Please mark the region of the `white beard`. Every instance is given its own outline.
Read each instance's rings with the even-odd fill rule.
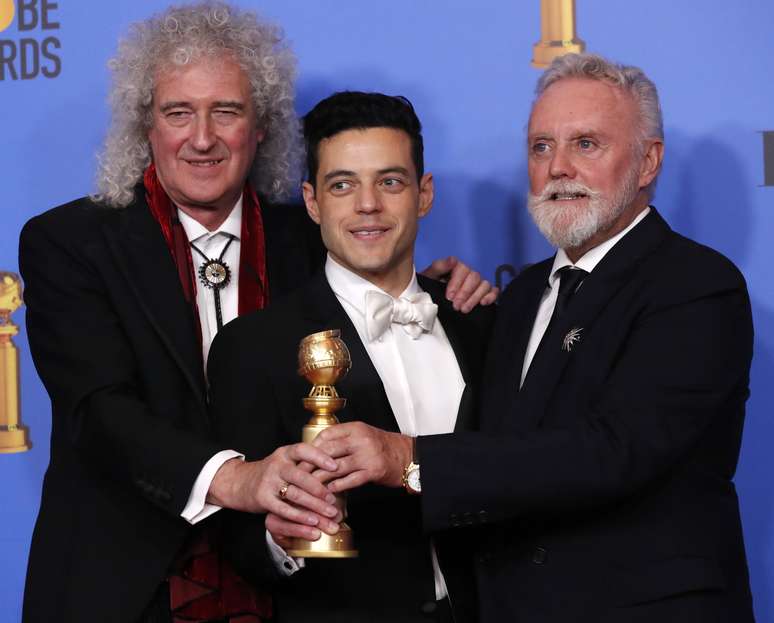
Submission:
[[[528,209],[533,220],[541,232],[552,245],[558,248],[569,249],[580,247],[599,232],[608,229],[635,199],[639,190],[639,167],[632,167],[624,178],[611,197],[605,197],[600,191],[595,191],[580,183],[568,180],[554,180],[548,183],[539,195],[528,194]],[[552,196],[558,194],[581,194],[587,196],[586,206],[569,205],[561,200],[553,200]]]

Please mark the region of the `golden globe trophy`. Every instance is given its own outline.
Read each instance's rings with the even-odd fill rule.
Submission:
[[[11,338],[19,333],[19,329],[10,319],[11,314],[22,305],[21,280],[17,274],[0,271],[0,453],[10,453],[26,451],[31,447],[28,437],[28,430],[20,423],[19,408],[19,361],[18,352]]]
[[[351,367],[351,358],[345,343],[341,340],[339,330],[329,330],[309,335],[300,342],[298,354],[298,373],[309,381],[313,386],[308,396],[303,399],[304,408],[312,412],[312,416],[302,430],[302,441],[310,444],[322,430],[339,423],[335,413],[345,406],[347,400],[339,396],[334,386],[337,381],[344,377]],[[351,528],[343,520],[336,535],[329,535],[323,532],[317,542],[293,537],[287,551],[291,556],[302,557],[333,558],[349,558],[358,556]],[[346,519],[346,499],[344,494],[338,494],[336,505]]]
[[[576,36],[576,21],[575,0],[541,0],[541,39],[533,47],[533,53],[532,66],[539,68],[547,68],[556,57],[569,53],[582,53],[585,49],[585,43]]]

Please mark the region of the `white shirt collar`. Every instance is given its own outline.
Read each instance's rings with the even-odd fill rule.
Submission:
[[[556,254],[549,278],[549,285],[553,288],[558,278],[558,271],[565,266],[574,266],[591,273],[596,266],[615,245],[620,240],[651,212],[649,205],[638,214],[628,226],[616,235],[587,251],[574,265],[563,249],[559,249]]]
[[[364,315],[365,311],[365,293],[370,290],[376,290],[388,294],[376,285],[354,273],[337,262],[328,253],[325,266],[325,274],[331,288],[337,297],[346,301],[360,313]],[[422,292],[417,281],[415,269],[410,282],[401,294],[400,297]]]
[[[239,240],[241,236],[242,208],[243,202],[241,194],[239,198],[226,219],[216,230],[210,231],[195,219],[178,208],[178,216],[189,242],[196,242],[202,239],[208,239],[213,237],[220,233],[228,234]]]

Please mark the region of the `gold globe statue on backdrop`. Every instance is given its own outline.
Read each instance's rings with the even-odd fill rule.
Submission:
[[[541,39],[533,46],[533,53],[532,66],[539,68],[547,68],[556,57],[569,53],[582,53],[585,49],[585,43],[577,37],[576,28],[576,21],[575,0],[541,0]]]
[[[9,453],[26,451],[31,448],[26,427],[21,425],[19,411],[19,362],[18,351],[11,338],[19,333],[19,329],[10,319],[11,314],[22,305],[22,291],[20,277],[13,273],[0,271],[0,453]]]
[[[312,416],[302,430],[302,441],[310,444],[321,431],[340,422],[334,414],[345,406],[347,400],[339,396],[334,385],[339,380],[344,377],[351,367],[351,357],[346,345],[340,338],[340,330],[329,330],[309,335],[300,342],[298,354],[298,373],[313,385],[309,395],[303,399],[304,408],[312,412]],[[355,548],[352,530],[345,522],[341,522],[339,531],[334,535],[324,534],[316,541],[294,538],[287,552],[292,556],[326,558],[346,558],[357,557],[358,553]],[[336,504],[346,519],[346,500],[344,494],[338,494]]]

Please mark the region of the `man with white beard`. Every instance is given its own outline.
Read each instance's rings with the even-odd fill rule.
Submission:
[[[616,65],[594,55],[567,55],[556,60],[540,79],[528,126],[529,210],[541,231],[558,249],[556,255],[523,271],[503,295],[489,353],[480,408],[480,431],[410,438],[355,422],[323,431],[315,443],[338,460],[337,478],[327,485],[335,493],[371,482],[419,493],[425,531],[477,530],[478,546],[474,561],[482,622],[584,623],[692,621],[736,623],[753,621],[748,575],[736,494],[732,480],[738,460],[752,352],[752,322],[745,279],[725,257],[672,231],[650,203],[665,148],[656,86],[638,68]],[[281,533],[283,521],[271,517],[272,529]]]

